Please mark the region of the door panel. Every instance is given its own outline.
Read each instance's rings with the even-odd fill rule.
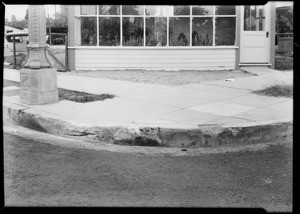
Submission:
[[[248,5],[243,7],[242,8],[242,14],[241,19],[242,17],[241,36],[241,63],[269,63],[269,40],[270,38],[267,26],[268,20],[267,6],[258,5],[260,6],[254,5]]]

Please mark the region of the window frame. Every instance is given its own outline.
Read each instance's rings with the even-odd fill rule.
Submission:
[[[97,21],[97,41],[96,46],[90,46],[76,45],[77,47],[100,48],[119,48],[123,49],[130,48],[141,48],[164,49],[168,48],[175,49],[182,49],[191,48],[200,49],[223,48],[237,48],[237,29],[239,29],[237,25],[238,24],[237,17],[237,10],[238,6],[234,5],[230,5],[235,7],[235,15],[216,15],[216,5],[204,5],[213,7],[213,14],[207,15],[193,15],[192,12],[194,6],[202,6],[200,5],[188,5],[190,10],[190,15],[169,15],[171,14],[163,15],[146,15],[146,6],[177,6],[175,5],[138,5],[143,7],[144,11],[143,15],[123,15],[122,6],[124,5],[116,5],[120,7],[120,15],[99,15],[99,5],[95,5],[96,7],[96,15],[81,15],[80,13],[81,9],[81,5],[78,5],[77,13],[75,11],[75,19],[80,21],[80,17],[95,17]],[[120,17],[120,46],[99,46],[99,17]],[[146,19],[151,17],[158,18],[162,18],[167,17],[167,42],[166,46],[146,46]],[[143,46],[123,46],[123,17],[143,17],[143,24],[144,32],[143,39],[144,43]],[[193,18],[197,17],[207,18],[211,17],[213,24],[213,41],[212,46],[192,46],[192,24]],[[190,25],[189,46],[169,46],[169,26],[170,18],[174,18],[172,17],[177,18],[182,18],[180,17],[190,18]],[[216,29],[216,18],[220,17],[235,17],[235,41],[234,45],[216,45],[215,37]],[[75,38],[76,44],[81,44],[81,41],[77,41],[79,38]],[[78,24],[74,26],[76,31],[81,29],[77,29]],[[225,4],[221,6],[226,6]]]

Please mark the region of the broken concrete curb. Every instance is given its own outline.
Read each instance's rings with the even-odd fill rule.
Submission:
[[[198,128],[191,129],[155,127],[150,127],[139,125],[100,126],[91,126],[76,124],[72,124],[50,114],[46,116],[35,112],[27,107],[21,108],[19,105],[10,104],[3,106],[3,119],[24,127],[35,130],[69,138],[97,142],[104,142],[122,145],[147,146],[168,147],[184,147],[188,148],[207,147],[214,147],[230,145],[246,145],[266,142],[277,139],[285,139],[293,134],[293,122],[281,122],[264,125],[260,125],[244,127],[223,127],[217,124],[207,125],[199,125]]]

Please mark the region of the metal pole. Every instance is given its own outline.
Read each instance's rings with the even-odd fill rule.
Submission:
[[[15,70],[16,66],[16,53],[15,40],[15,34],[13,37],[13,53],[14,63],[14,67],[13,67]]]
[[[49,44],[52,45],[51,31],[51,27],[49,25]]]
[[[68,71],[68,32],[65,36],[65,71]]]

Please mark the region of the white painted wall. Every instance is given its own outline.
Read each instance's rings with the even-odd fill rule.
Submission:
[[[75,70],[105,70],[128,69],[162,70],[225,70],[235,69],[236,51],[236,47],[219,47],[197,48],[168,48],[164,47],[160,48],[156,47],[152,48],[109,48],[73,47],[75,50]]]

